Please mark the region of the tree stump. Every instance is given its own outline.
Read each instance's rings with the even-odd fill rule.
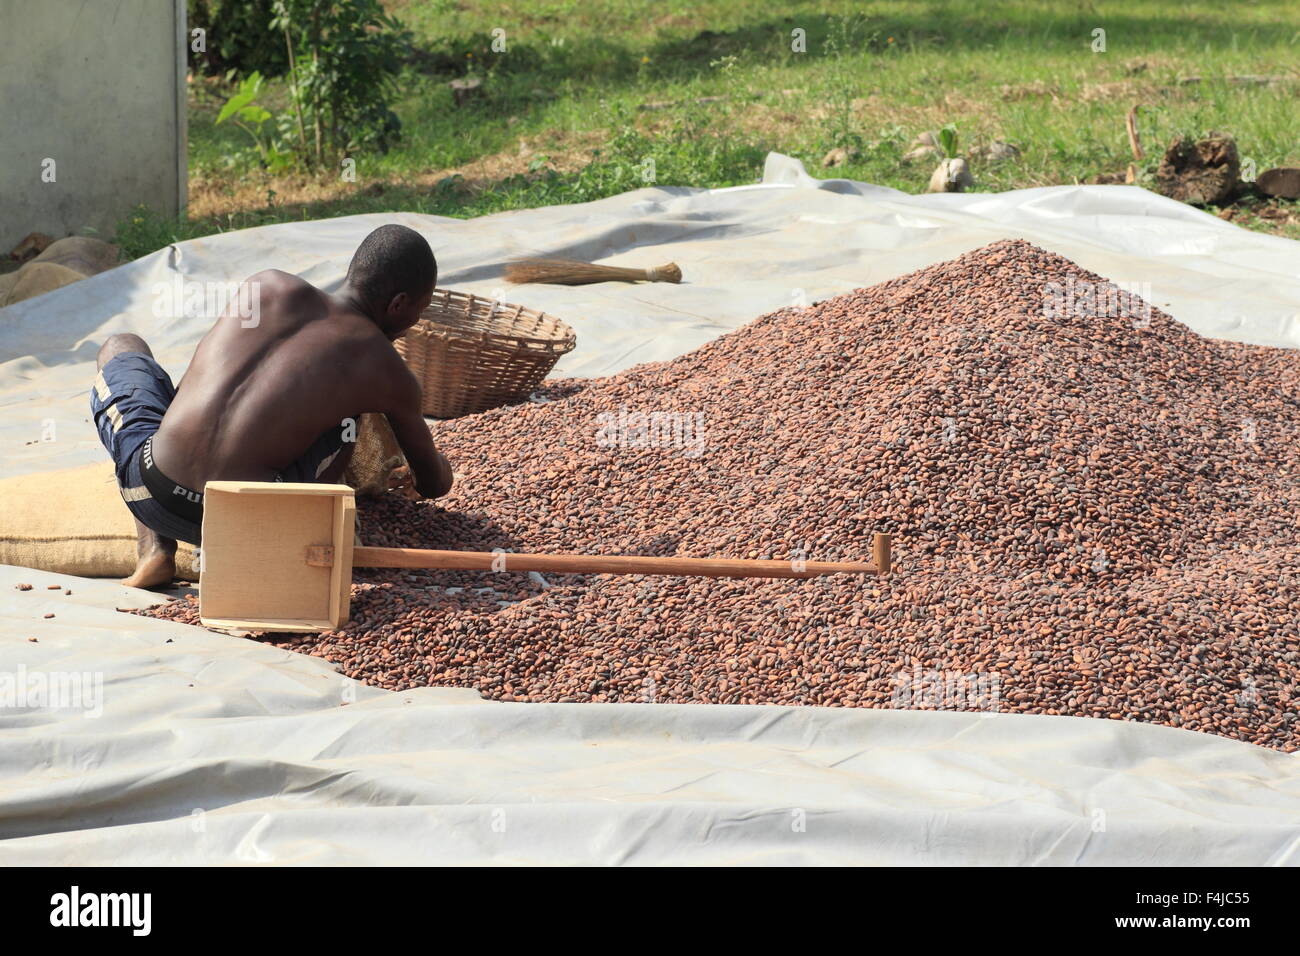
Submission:
[[[1229,136],[1215,133],[1198,142],[1185,137],[1176,138],[1168,148],[1156,173],[1156,187],[1161,194],[1183,202],[1199,205],[1216,205],[1231,200],[1239,183],[1240,161],[1235,141]]]

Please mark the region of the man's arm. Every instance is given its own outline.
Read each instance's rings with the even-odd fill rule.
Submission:
[[[391,401],[384,411],[414,475],[416,490],[425,498],[441,497],[450,491],[453,481],[451,466],[445,457],[435,447],[428,427],[420,411],[421,397],[419,384],[404,363],[398,357],[395,370],[390,380]]]

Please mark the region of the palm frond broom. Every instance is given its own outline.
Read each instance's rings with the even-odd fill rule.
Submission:
[[[506,264],[505,275],[507,281],[516,284],[533,283],[571,285],[583,285],[609,281],[630,282],[646,281],[680,283],[683,276],[679,267],[675,262],[649,269],[618,267],[594,264],[566,258],[521,258]]]

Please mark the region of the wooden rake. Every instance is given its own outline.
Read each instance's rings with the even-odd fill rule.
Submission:
[[[805,578],[833,573],[888,574],[891,568],[891,538],[882,532],[874,536],[872,562],[830,562],[479,552],[354,546],[355,520],[354,492],[348,485],[228,481],[213,481],[206,484],[200,558],[200,618],[205,625],[229,629],[305,632],[338,629],[349,617],[351,575],[353,567],[475,570],[497,572],[607,573],[721,577]]]

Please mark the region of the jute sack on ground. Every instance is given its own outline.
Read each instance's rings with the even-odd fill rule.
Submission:
[[[38,296],[81,280],[84,276],[79,272],[58,263],[40,262],[30,262],[17,271],[0,277],[0,307],[11,305]]]
[[[356,490],[359,496],[378,496],[387,493],[392,471],[405,463],[405,458],[386,417],[381,413],[366,413],[359,417],[356,446],[344,475],[344,482]]]
[[[46,249],[15,272],[0,276],[0,307],[14,304],[59,288],[114,267],[119,259],[119,247],[90,237],[68,237],[53,242]]]
[[[76,468],[0,479],[0,563],[88,577],[125,577],[134,571],[136,560],[136,532],[134,522],[118,491],[112,464],[106,461]],[[357,444],[344,480],[361,494],[376,495],[386,493],[392,470],[405,462],[385,415],[365,414],[358,423]],[[177,556],[177,576],[184,580],[198,580],[194,547],[181,542]]]
[[[53,242],[28,264],[46,262],[61,265],[74,271],[85,277],[91,276],[115,267],[120,261],[120,247],[91,237],[71,236]]]
[[[0,479],[0,563],[88,577],[127,577],[136,565],[136,532],[134,522],[118,490],[111,462],[105,461],[81,467]],[[177,576],[184,580],[198,580],[194,547],[181,542],[177,555]]]

